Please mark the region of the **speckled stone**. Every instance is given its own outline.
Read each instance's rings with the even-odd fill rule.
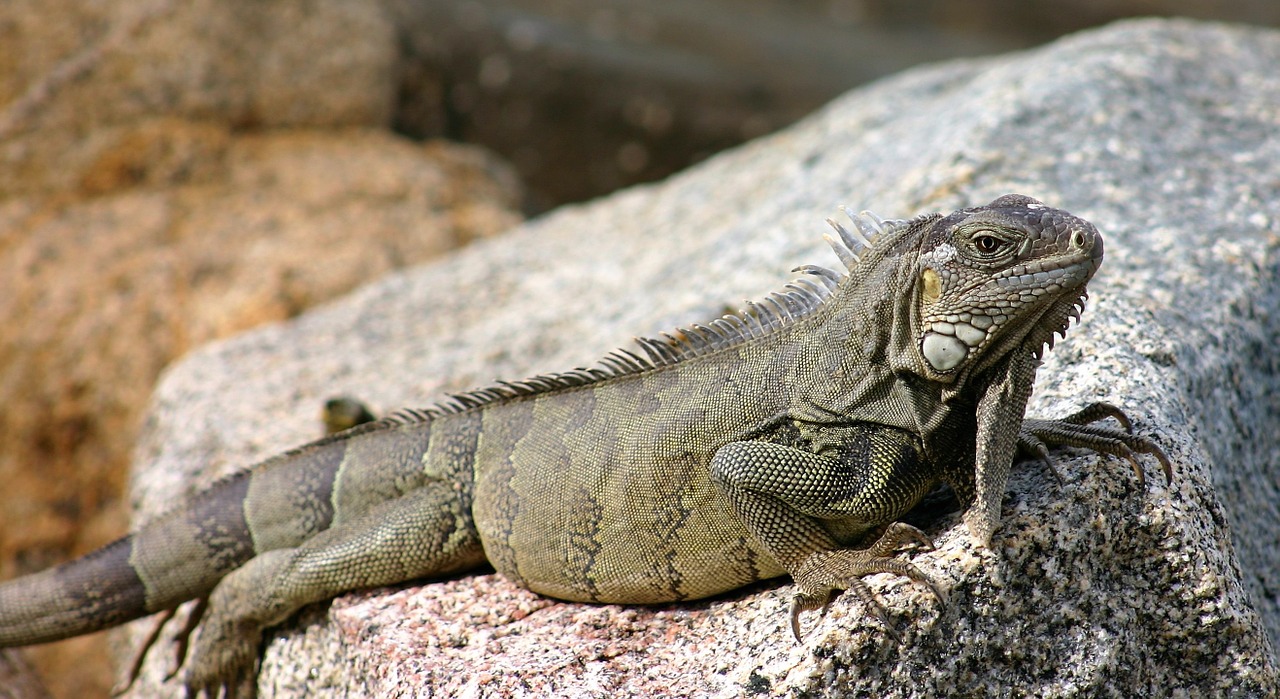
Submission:
[[[668,181],[556,212],[436,264],[380,281],[327,308],[197,353],[172,371],[157,393],[133,491],[145,518],[197,484],[315,435],[321,401],[338,392],[364,396],[379,409],[427,403],[448,390],[587,363],[632,336],[707,317],[779,286],[798,263],[833,263],[820,240],[823,218],[842,202],[893,218],[981,203],[1007,192],[1025,193],[1093,220],[1106,234],[1107,256],[1082,324],[1048,356],[1030,412],[1053,417],[1098,398],[1120,403],[1174,458],[1175,481],[1167,487],[1149,459],[1142,488],[1127,463],[1079,451],[1056,454],[1063,485],[1036,463],[1017,468],[991,549],[976,548],[953,511],[931,521],[937,549],[911,559],[951,591],[945,610],[921,587],[887,576],[870,577],[904,643],[896,643],[851,599],[840,599],[800,646],[791,639],[784,620],[789,588],[782,580],[712,601],[656,607],[592,606],[541,599],[492,574],[344,596],[330,606],[319,605],[270,635],[261,682],[264,696],[1045,696],[1275,696],[1275,642],[1280,639],[1280,499],[1277,250],[1280,234],[1280,33],[1179,21],[1140,21],[1079,34],[1032,52],[921,68],[848,94],[795,127],[722,155]],[[171,660],[157,652],[135,697],[171,693],[152,680]]]

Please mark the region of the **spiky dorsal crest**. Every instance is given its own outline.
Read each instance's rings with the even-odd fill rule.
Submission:
[[[581,367],[564,372],[539,375],[519,381],[498,381],[487,387],[450,395],[446,400],[423,409],[406,409],[391,414],[377,422],[389,426],[411,424],[466,411],[500,401],[586,385],[661,368],[730,348],[775,333],[815,313],[828,302],[844,280],[854,273],[862,255],[889,231],[896,231],[905,221],[885,221],[867,211],[856,214],[847,207],[843,209],[856,228],[852,232],[832,219],[827,221],[839,236],[824,236],[848,271],[845,275],[818,265],[805,265],[792,270],[804,275],[758,301],[747,301],[744,309],[704,323],[697,323],[652,337],[636,337],[639,354],[623,347],[608,353],[593,367]]]
[[[828,234],[823,237],[851,274],[860,262],[860,255],[873,246],[876,241],[886,236],[887,231],[895,231],[907,222],[899,220],[884,220],[868,210],[856,213],[849,207],[842,207],[845,214],[850,218],[855,228],[851,231],[832,218],[825,219],[838,235],[838,239]]]

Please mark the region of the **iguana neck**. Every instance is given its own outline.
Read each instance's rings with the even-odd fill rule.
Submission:
[[[801,418],[828,422],[842,418],[883,424],[925,434],[940,425],[945,416],[942,404],[946,386],[921,377],[914,370],[919,364],[915,326],[917,276],[915,266],[921,232],[940,216],[925,216],[904,223],[869,250],[864,250],[861,261],[845,277],[821,312],[796,327],[794,340],[802,346],[798,353],[810,361],[793,363],[792,371],[805,372],[792,378],[798,390],[796,410]]]

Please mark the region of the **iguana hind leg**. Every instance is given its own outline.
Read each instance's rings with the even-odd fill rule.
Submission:
[[[350,590],[444,575],[478,566],[485,559],[467,504],[462,502],[452,483],[437,482],[377,506],[354,520],[338,523],[298,547],[264,552],[224,578],[212,593],[185,676],[186,692],[251,696],[263,629],[281,622],[300,607]]]
[[[711,464],[712,477],[746,526],[793,577],[796,587],[791,610],[791,628],[799,640],[799,613],[824,608],[842,591],[852,589],[895,637],[883,608],[860,578],[880,572],[896,573],[927,585],[942,602],[942,590],[915,566],[894,556],[904,543],[930,544],[924,534],[910,525],[892,522],[916,503],[935,482],[914,440],[902,431],[875,426],[848,429],[848,440],[822,454],[769,442],[735,442],[720,448]],[[866,549],[841,548],[841,543],[886,523],[891,523],[882,536]]]

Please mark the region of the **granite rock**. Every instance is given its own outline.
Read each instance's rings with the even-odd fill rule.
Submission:
[[[850,598],[841,599],[800,646],[790,639],[785,620],[788,584],[776,581],[710,601],[654,607],[572,605],[535,596],[492,574],[344,595],[331,605],[315,605],[269,635],[260,685],[265,696],[745,696],[1275,696],[1280,618],[1277,323],[1280,228],[1280,33],[1219,25],[1153,20],[1124,23],[1072,36],[1032,52],[920,68],[850,93],[793,127],[721,155],[669,180],[555,212],[412,272],[394,274],[316,312],[196,352],[169,373],[156,393],[132,488],[142,520],[217,476],[317,435],[319,406],[330,394],[358,394],[380,409],[428,403],[453,389],[585,364],[631,337],[706,318],[779,286],[799,263],[834,261],[821,242],[822,220],[839,203],[897,218],[985,202],[1008,191],[1031,195],[1094,221],[1106,236],[1107,256],[1082,323],[1048,356],[1029,412],[1052,417],[1099,398],[1120,403],[1175,461],[1175,481],[1166,486],[1150,461],[1142,488],[1126,463],[1085,452],[1058,452],[1063,485],[1035,463],[1017,467],[991,549],[974,546],[955,511],[938,513],[928,527],[938,547],[912,559],[951,591],[946,610],[917,586],[884,575],[869,579],[905,642],[897,644]],[[154,652],[134,697],[171,694],[157,679],[171,660]],[[135,641],[151,624],[145,621],[129,627]]]

